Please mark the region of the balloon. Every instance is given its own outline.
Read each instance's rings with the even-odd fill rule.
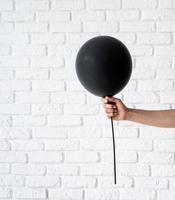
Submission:
[[[110,36],[98,36],[89,40],[85,43],[83,45],[80,49],[77,55],[75,64],[76,66],[76,72],[79,80],[84,87],[90,92],[97,96],[103,97],[106,96],[113,96],[122,90],[128,82],[130,78],[132,70],[132,63],[131,56],[128,50],[124,44],[119,40]]]

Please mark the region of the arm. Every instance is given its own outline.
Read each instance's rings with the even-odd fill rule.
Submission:
[[[175,109],[169,110],[149,110],[135,109],[129,108],[127,109],[126,120],[127,120],[140,123],[149,125],[153,126],[169,128],[175,128]]]

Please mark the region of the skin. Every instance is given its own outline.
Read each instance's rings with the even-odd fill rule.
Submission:
[[[104,109],[108,118],[112,118],[111,117],[115,120],[126,120],[135,122],[152,126],[167,128],[175,128],[175,109],[165,110],[146,110],[140,109],[128,108],[120,99],[113,97],[102,97],[102,102]]]

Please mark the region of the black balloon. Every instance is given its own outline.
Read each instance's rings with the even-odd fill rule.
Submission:
[[[76,60],[76,72],[80,82],[87,90],[97,96],[103,97],[106,96],[113,96],[119,92],[125,87],[129,80],[131,75],[132,69],[132,61],[131,56],[128,50],[124,44],[119,40],[110,36],[98,36],[89,40],[85,43],[83,45],[80,49],[77,55]]]

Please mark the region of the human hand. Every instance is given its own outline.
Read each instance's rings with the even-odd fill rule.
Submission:
[[[127,115],[129,110],[120,99],[114,97],[110,97],[104,96],[106,97],[102,97],[103,106],[108,118],[112,118],[111,117],[115,120],[127,120]]]

